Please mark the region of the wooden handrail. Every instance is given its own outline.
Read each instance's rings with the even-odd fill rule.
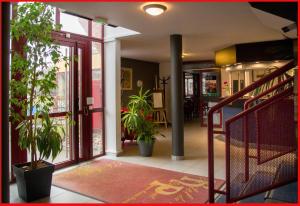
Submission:
[[[295,65],[293,60],[290,61],[280,68],[262,78],[255,82],[238,92],[229,97],[224,99],[217,104],[212,107],[208,112],[208,125],[207,123],[208,129],[208,175],[209,181],[208,179],[209,187],[209,201],[210,203],[214,203],[214,194],[215,196],[214,187],[214,152],[213,131],[213,116],[214,112],[218,110],[248,93],[254,90],[260,86],[273,79],[283,74],[294,67]]]

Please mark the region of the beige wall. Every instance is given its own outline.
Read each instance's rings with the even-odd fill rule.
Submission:
[[[225,68],[221,68],[220,71],[221,69],[221,96],[223,97],[227,96],[226,94],[226,90],[224,88],[224,82],[227,81],[229,85],[230,88],[231,86],[231,82],[229,78],[229,72],[226,71]]]

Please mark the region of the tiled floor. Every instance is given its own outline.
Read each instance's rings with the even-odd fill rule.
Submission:
[[[161,131],[166,137],[158,137],[154,148],[153,157],[139,157],[137,145],[129,142],[124,145],[124,153],[119,157],[105,156],[100,158],[108,158],[138,164],[155,167],[182,172],[203,176],[207,176],[208,172],[207,147],[207,129],[199,126],[198,122],[185,123],[185,159],[181,161],[171,161],[171,148],[172,144],[171,137],[171,128],[166,129],[162,128]],[[66,203],[95,203],[100,201],[53,186],[50,197],[39,200],[36,202]],[[223,141],[215,140],[215,178],[225,179],[225,145]],[[11,202],[23,202],[18,197],[16,185],[14,183],[11,187]],[[65,171],[74,167],[69,168],[58,171],[56,173]]]

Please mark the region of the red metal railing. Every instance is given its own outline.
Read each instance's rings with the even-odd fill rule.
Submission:
[[[226,177],[226,198],[227,202],[232,202],[240,200],[251,195],[259,193],[283,183],[287,181],[291,181],[296,178],[295,167],[295,160],[296,156],[294,152],[295,151],[296,139],[293,121],[293,99],[288,98],[293,96],[293,88],[290,88],[253,107],[240,113],[226,121],[226,168],[227,172]],[[280,178],[274,183],[272,182],[277,170],[283,163],[291,165],[287,171],[285,171],[286,178]],[[253,132],[249,134],[246,142],[244,136],[245,132],[245,128],[241,126],[247,117],[247,124]],[[249,182],[254,186],[247,189]],[[249,161],[250,156],[255,158]],[[247,150],[248,154],[244,155]],[[248,162],[244,161],[248,158]],[[249,146],[251,151],[249,152]],[[251,174],[249,179],[249,173]]]
[[[247,100],[244,105],[244,110],[248,109],[253,102],[260,99],[265,96],[272,92],[277,91],[280,89],[285,89],[283,88],[287,85],[289,85],[293,82],[294,78],[292,77],[291,77],[287,78],[287,79],[283,81],[278,83],[278,84],[263,92],[258,95]]]
[[[266,76],[255,82],[242,90],[227,98],[223,100],[216,105],[211,108],[208,113],[208,151],[209,173],[209,202],[213,203],[215,198],[215,193],[225,194],[228,202],[234,201],[240,198],[231,198],[230,193],[230,181],[228,180],[231,171],[229,162],[231,157],[229,152],[230,150],[230,142],[229,138],[226,138],[226,187],[226,191],[216,190],[214,186],[214,134],[226,134],[226,137],[230,136],[229,132],[225,127],[226,131],[214,131],[213,118],[213,113],[221,109],[225,106],[235,101],[259,87],[276,78],[282,75],[295,66],[292,60],[290,62]],[[248,124],[249,118],[256,120],[252,113],[246,120],[243,118],[240,119],[239,127],[231,131],[238,131],[240,132],[239,136],[243,138],[241,140],[243,143],[242,148],[250,146],[248,141],[244,146],[244,133],[249,133],[246,126],[244,130],[241,130],[245,124]],[[250,103],[282,87],[286,84],[292,82],[292,78],[288,78],[288,79],[281,82],[274,87],[265,92],[264,92],[257,97],[252,99],[247,102],[246,106],[248,107]],[[274,98],[264,103],[253,107],[253,111],[257,110],[270,101],[274,100],[275,96],[278,98],[282,96],[275,95]],[[249,157],[256,157],[256,154],[252,154],[243,160],[244,162],[248,161]],[[248,167],[244,165],[245,174],[247,174]],[[250,175],[245,175],[244,180],[248,180]],[[246,148],[245,151],[249,150],[249,148]],[[252,136],[256,136],[253,133]],[[228,126],[227,123],[226,121],[226,126]]]
[[[291,86],[293,82],[294,78],[292,77],[290,77],[285,80],[281,82],[267,90],[254,97],[247,100],[244,104],[244,110],[247,110],[251,105],[253,103],[256,101],[260,100],[267,95],[273,92],[279,92],[283,90],[288,86]],[[249,138],[248,117],[245,117],[243,123],[244,132],[245,152],[245,181],[248,181],[249,179],[249,158],[257,158],[257,156],[249,155]]]

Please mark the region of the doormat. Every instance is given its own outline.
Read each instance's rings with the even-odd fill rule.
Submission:
[[[101,159],[65,172],[54,175],[53,180],[53,185],[108,203],[204,203],[208,201],[208,178],[206,177],[194,175],[162,169],[129,163],[118,161],[105,159]],[[215,188],[218,189],[223,185],[224,181],[222,180],[215,180]]]

